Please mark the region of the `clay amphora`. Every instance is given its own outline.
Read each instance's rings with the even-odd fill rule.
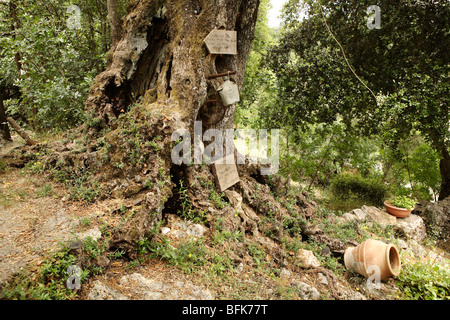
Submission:
[[[379,280],[384,280],[390,277],[395,277],[399,275],[401,267],[401,263],[398,250],[394,244],[387,244],[378,240],[368,239],[356,247],[347,248],[344,255],[344,259],[345,265],[348,270],[356,272],[366,277],[379,274]]]

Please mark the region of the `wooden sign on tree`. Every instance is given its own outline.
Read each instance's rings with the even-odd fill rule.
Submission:
[[[221,192],[227,189],[235,184],[240,181],[239,174],[238,174],[236,165],[233,160],[234,160],[233,155],[230,155],[231,161],[226,162],[227,156],[221,159],[216,161],[212,164],[212,168],[215,178],[216,184],[219,188]]]
[[[208,49],[211,54],[226,54],[237,55],[237,32],[235,31],[213,29],[204,40]]]

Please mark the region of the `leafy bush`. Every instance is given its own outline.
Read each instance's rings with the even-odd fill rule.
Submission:
[[[331,184],[331,191],[337,198],[345,200],[350,200],[354,198],[358,198],[365,201],[366,203],[374,205],[381,205],[386,197],[388,189],[379,178],[367,178],[363,177],[359,174],[342,173],[334,178]]]
[[[79,3],[84,14],[87,19],[82,19],[82,28],[74,29],[67,26],[67,4],[60,1],[47,1],[45,6],[38,0],[24,1],[15,1],[17,7],[15,11],[17,21],[14,34],[0,37],[0,64],[3,68],[0,72],[0,81],[15,85],[21,89],[21,98],[5,102],[9,115],[19,115],[31,123],[34,129],[45,131],[49,129],[66,129],[82,123],[84,119],[84,102],[88,95],[89,88],[95,77],[106,64],[105,46],[102,46],[102,36],[96,36],[104,18],[92,5]],[[8,21],[9,14],[4,10],[0,10],[0,20]],[[14,57],[21,57],[17,62]],[[20,61],[19,71],[17,65]],[[92,23],[87,22],[92,19]]]
[[[417,261],[414,265],[405,265],[396,282],[402,293],[407,299],[418,300],[446,300],[450,299],[450,275],[448,270],[438,265],[434,265],[430,263],[423,264]]]

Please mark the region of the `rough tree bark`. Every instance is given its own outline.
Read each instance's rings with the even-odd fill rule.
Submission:
[[[441,186],[439,194],[439,201],[443,200],[448,197],[450,197],[450,156],[447,150],[443,150],[443,157],[440,161],[440,166],[441,182]]]
[[[259,1],[229,0],[199,0],[187,1],[143,0],[138,2],[125,20],[123,36],[113,54],[113,60],[108,69],[97,77],[92,87],[86,106],[97,117],[107,124],[120,114],[126,112],[131,104],[141,97],[148,108],[161,107],[163,112],[176,117],[188,127],[192,127],[194,121],[198,118],[220,115],[219,108],[212,110],[202,109],[202,114],[198,114],[209,95],[216,95],[216,91],[223,79],[207,80],[208,75],[234,70],[237,74],[234,79],[241,89],[246,64],[252,45]],[[229,30],[236,30],[238,35],[238,55],[213,55],[209,54],[203,40],[213,28],[223,28]],[[219,128],[231,128],[234,116],[234,108],[229,108],[227,115],[215,126]]]
[[[108,196],[132,199],[132,206],[138,206],[130,228],[119,230],[110,245],[131,252],[136,242],[155,222],[162,219],[163,211],[170,207],[171,200],[177,193],[177,179],[183,179],[188,189],[193,206],[200,206],[208,192],[202,188],[199,176],[209,181],[213,178],[207,166],[177,166],[171,162],[171,150],[174,144],[171,140],[172,133],[177,129],[188,129],[192,134],[195,120],[203,120],[203,131],[213,127],[220,129],[232,128],[235,110],[234,106],[227,108],[224,116],[222,105],[206,105],[206,100],[218,99],[217,90],[225,79],[219,78],[208,80],[209,75],[231,71],[237,71],[233,77],[240,90],[242,86],[246,64],[252,45],[259,4],[259,0],[140,0],[131,5],[132,10],[124,20],[122,37],[113,51],[111,60],[106,70],[97,76],[91,88],[85,107],[91,113],[94,125],[87,130],[93,141],[102,139],[103,143],[93,143],[88,147],[92,152],[82,155],[77,159],[66,159],[72,167],[82,166],[96,171],[95,179],[108,189]],[[215,28],[237,31],[237,55],[210,55],[203,39]],[[259,210],[271,210],[267,206],[252,198]],[[254,192],[247,187],[242,189],[248,198],[254,197]],[[65,162],[60,155],[52,160],[55,164]],[[254,221],[247,225],[256,225]],[[235,218],[232,211],[230,217]]]
[[[117,1],[115,0],[107,0],[107,4],[108,18],[111,30],[112,48],[114,50],[120,40],[122,33],[122,21],[118,13],[117,6]]]
[[[6,112],[3,101],[3,97],[4,96],[0,95],[0,127],[1,135],[5,141],[12,141],[12,139],[10,133],[10,132],[6,118]]]

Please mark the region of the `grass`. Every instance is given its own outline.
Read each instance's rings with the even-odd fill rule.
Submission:
[[[73,299],[76,295],[76,291],[71,290],[66,286],[66,282],[69,276],[67,273],[68,268],[77,264],[77,260],[75,256],[70,253],[68,245],[62,244],[61,248],[44,259],[42,264],[34,273],[29,270],[25,270],[11,282],[6,285],[3,292],[6,299],[19,300],[29,299],[36,300],[58,300]],[[79,281],[85,281],[89,273],[88,270],[82,270]]]
[[[428,258],[417,259],[408,252],[400,252],[402,263],[402,270],[398,277],[395,281],[396,285],[399,289],[400,294],[399,298],[406,300],[450,300],[450,271],[448,267],[450,264],[450,259],[445,259],[446,264],[436,263],[436,259]]]
[[[36,195],[39,197],[47,197],[51,195],[53,190],[52,191],[52,186],[50,184],[46,184],[40,188],[36,191]]]

